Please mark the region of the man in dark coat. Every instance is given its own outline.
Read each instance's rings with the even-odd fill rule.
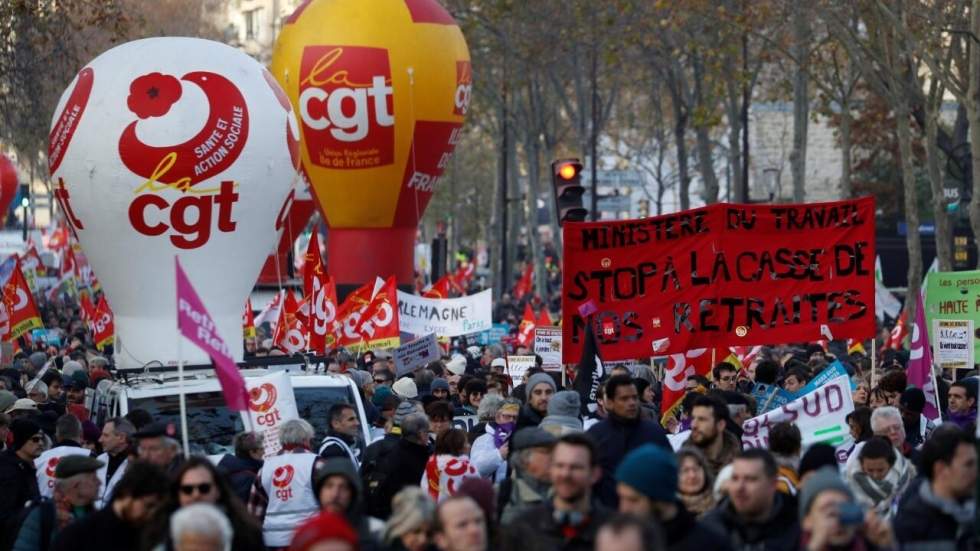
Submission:
[[[166,473],[158,467],[145,462],[135,462],[129,466],[125,474],[115,488],[110,503],[101,510],[69,525],[57,535],[51,547],[52,551],[131,551],[139,548],[142,530],[166,497],[170,482]]]
[[[22,418],[13,420],[10,429],[13,440],[11,447],[0,454],[0,524],[0,528],[4,528],[11,521],[16,518],[26,503],[39,498],[34,460],[40,456],[44,447],[44,437],[40,426],[33,420]]]
[[[357,534],[360,551],[376,550],[380,547],[372,534],[369,518],[363,514],[362,503],[363,490],[361,480],[348,458],[344,457],[332,457],[325,460],[322,466],[317,472],[314,484],[314,492],[321,506],[321,510],[343,515]]]
[[[599,451],[599,463],[602,469],[602,476],[595,488],[596,497],[605,506],[612,509],[617,508],[616,484],[613,476],[619,464],[628,452],[644,444],[650,443],[671,449],[666,433],[658,423],[641,419],[639,399],[636,387],[631,378],[625,375],[618,375],[609,378],[605,385],[607,417],[590,428],[588,433],[596,441]]]
[[[551,498],[517,516],[512,523],[504,526],[500,549],[512,549],[524,551],[548,551],[558,549],[566,551],[590,551],[594,548],[598,529],[612,514],[592,497],[592,487],[600,475],[596,445],[592,438],[582,433],[570,433],[560,438],[553,451],[550,472],[553,494]]]
[[[234,454],[225,454],[216,466],[218,470],[227,476],[234,492],[242,501],[242,503],[247,503],[257,474],[263,465],[264,447],[260,436],[253,432],[244,432],[237,435],[234,440]]]
[[[389,518],[391,511],[391,500],[398,491],[407,486],[419,486],[430,454],[428,446],[429,420],[424,413],[413,412],[400,421],[401,437],[396,446],[387,455],[380,458],[376,467],[365,478],[369,500],[367,513],[377,518]]]
[[[778,551],[797,548],[800,537],[797,503],[793,496],[777,491],[778,467],[771,453],[764,449],[754,448],[740,453],[733,462],[733,472],[728,488],[729,496],[703,518],[704,523],[725,534],[735,551]]]

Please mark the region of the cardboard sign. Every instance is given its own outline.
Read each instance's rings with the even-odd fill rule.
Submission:
[[[279,438],[280,427],[286,421],[299,418],[295,397],[289,376],[284,371],[261,377],[246,378],[246,387],[248,391],[248,409],[241,413],[246,430],[253,430],[261,435],[264,447],[264,459],[276,455],[281,449]]]
[[[513,385],[516,387],[524,382],[525,375],[528,369],[536,365],[536,360],[535,356],[507,356],[507,372],[511,377],[513,381]]]
[[[492,308],[492,291],[488,289],[479,293],[463,297],[448,299],[431,299],[398,291],[399,316],[401,331],[416,335],[425,335],[432,333],[441,337],[454,337],[484,331],[491,328]]]
[[[743,422],[743,448],[769,448],[768,434],[771,426],[780,422],[792,422],[800,429],[804,449],[814,444],[822,442],[834,446],[837,450],[837,461],[843,465],[847,459],[847,453],[854,443],[845,417],[854,410],[849,380],[846,376],[838,377],[809,393],[786,404],[779,408]]]
[[[598,312],[588,317],[599,340],[601,357],[608,361],[678,353],[715,346],[745,346],[824,339],[870,338],[875,332],[874,301],[874,199],[870,197],[848,201],[793,205],[750,205],[718,204],[674,214],[643,219],[567,224],[563,226],[564,260],[562,294],[563,362],[574,362],[581,354],[586,320],[578,312],[578,306],[593,300]]]
[[[936,320],[972,320],[973,358],[980,357],[980,335],[975,330],[980,327],[980,270],[975,271],[949,272],[931,272],[927,274],[926,295],[926,318],[929,328],[933,329],[932,342],[934,350],[938,356],[939,352],[936,337]]]
[[[407,343],[395,349],[393,354],[396,370],[396,378],[403,376],[425,366],[430,362],[440,359],[440,350],[435,334],[431,334]]]
[[[934,359],[935,364],[941,368],[960,369],[973,369],[975,361],[975,349],[973,345],[974,337],[974,320],[958,320],[934,319],[932,327]]]
[[[781,407],[813,391],[834,379],[848,376],[846,369],[840,361],[836,361],[819,373],[804,386],[795,393],[789,392],[776,385],[768,385],[756,382],[751,393],[757,403],[757,414],[761,414]]]
[[[561,349],[562,341],[562,332],[560,327],[554,326],[538,327],[535,329],[534,344],[534,352],[542,358],[543,362],[542,367],[548,370],[560,370],[562,365]]]

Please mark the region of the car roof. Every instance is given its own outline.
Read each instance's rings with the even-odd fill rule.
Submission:
[[[131,399],[170,395],[178,392],[180,385],[176,372],[165,372],[138,376],[127,381],[116,381],[113,389],[124,393]],[[353,382],[348,376],[329,374],[305,374],[289,373],[291,383],[294,388],[321,388],[325,387],[348,388],[353,386]],[[184,393],[215,392],[220,390],[220,385],[212,369],[184,373]],[[276,370],[260,369],[246,369],[239,372],[246,378],[258,377],[273,374]]]

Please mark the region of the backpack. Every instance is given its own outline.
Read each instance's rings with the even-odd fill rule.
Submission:
[[[42,535],[38,551],[47,551],[50,546],[51,538],[55,523],[55,508],[53,500],[46,498],[37,498],[29,502],[14,516],[9,519],[4,527],[2,538],[0,538],[0,551],[12,551],[21,530],[29,516],[34,509],[39,508],[40,512],[40,534]]]

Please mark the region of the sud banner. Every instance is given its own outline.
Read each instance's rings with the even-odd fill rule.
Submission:
[[[593,300],[598,310],[592,317],[604,360],[616,360],[670,354],[715,346],[741,346],[841,338],[870,338],[874,333],[874,198],[868,197],[857,200],[799,205],[752,205],[718,204],[670,215],[634,220],[565,224],[563,231],[565,269],[563,275],[563,360],[575,363],[581,354],[585,323],[578,306]]]
[[[431,299],[398,291],[400,328],[402,332],[417,335],[425,335],[432,333],[440,337],[452,337],[485,331],[491,329],[492,299],[492,291],[488,289],[479,293],[459,298],[445,299]]]

